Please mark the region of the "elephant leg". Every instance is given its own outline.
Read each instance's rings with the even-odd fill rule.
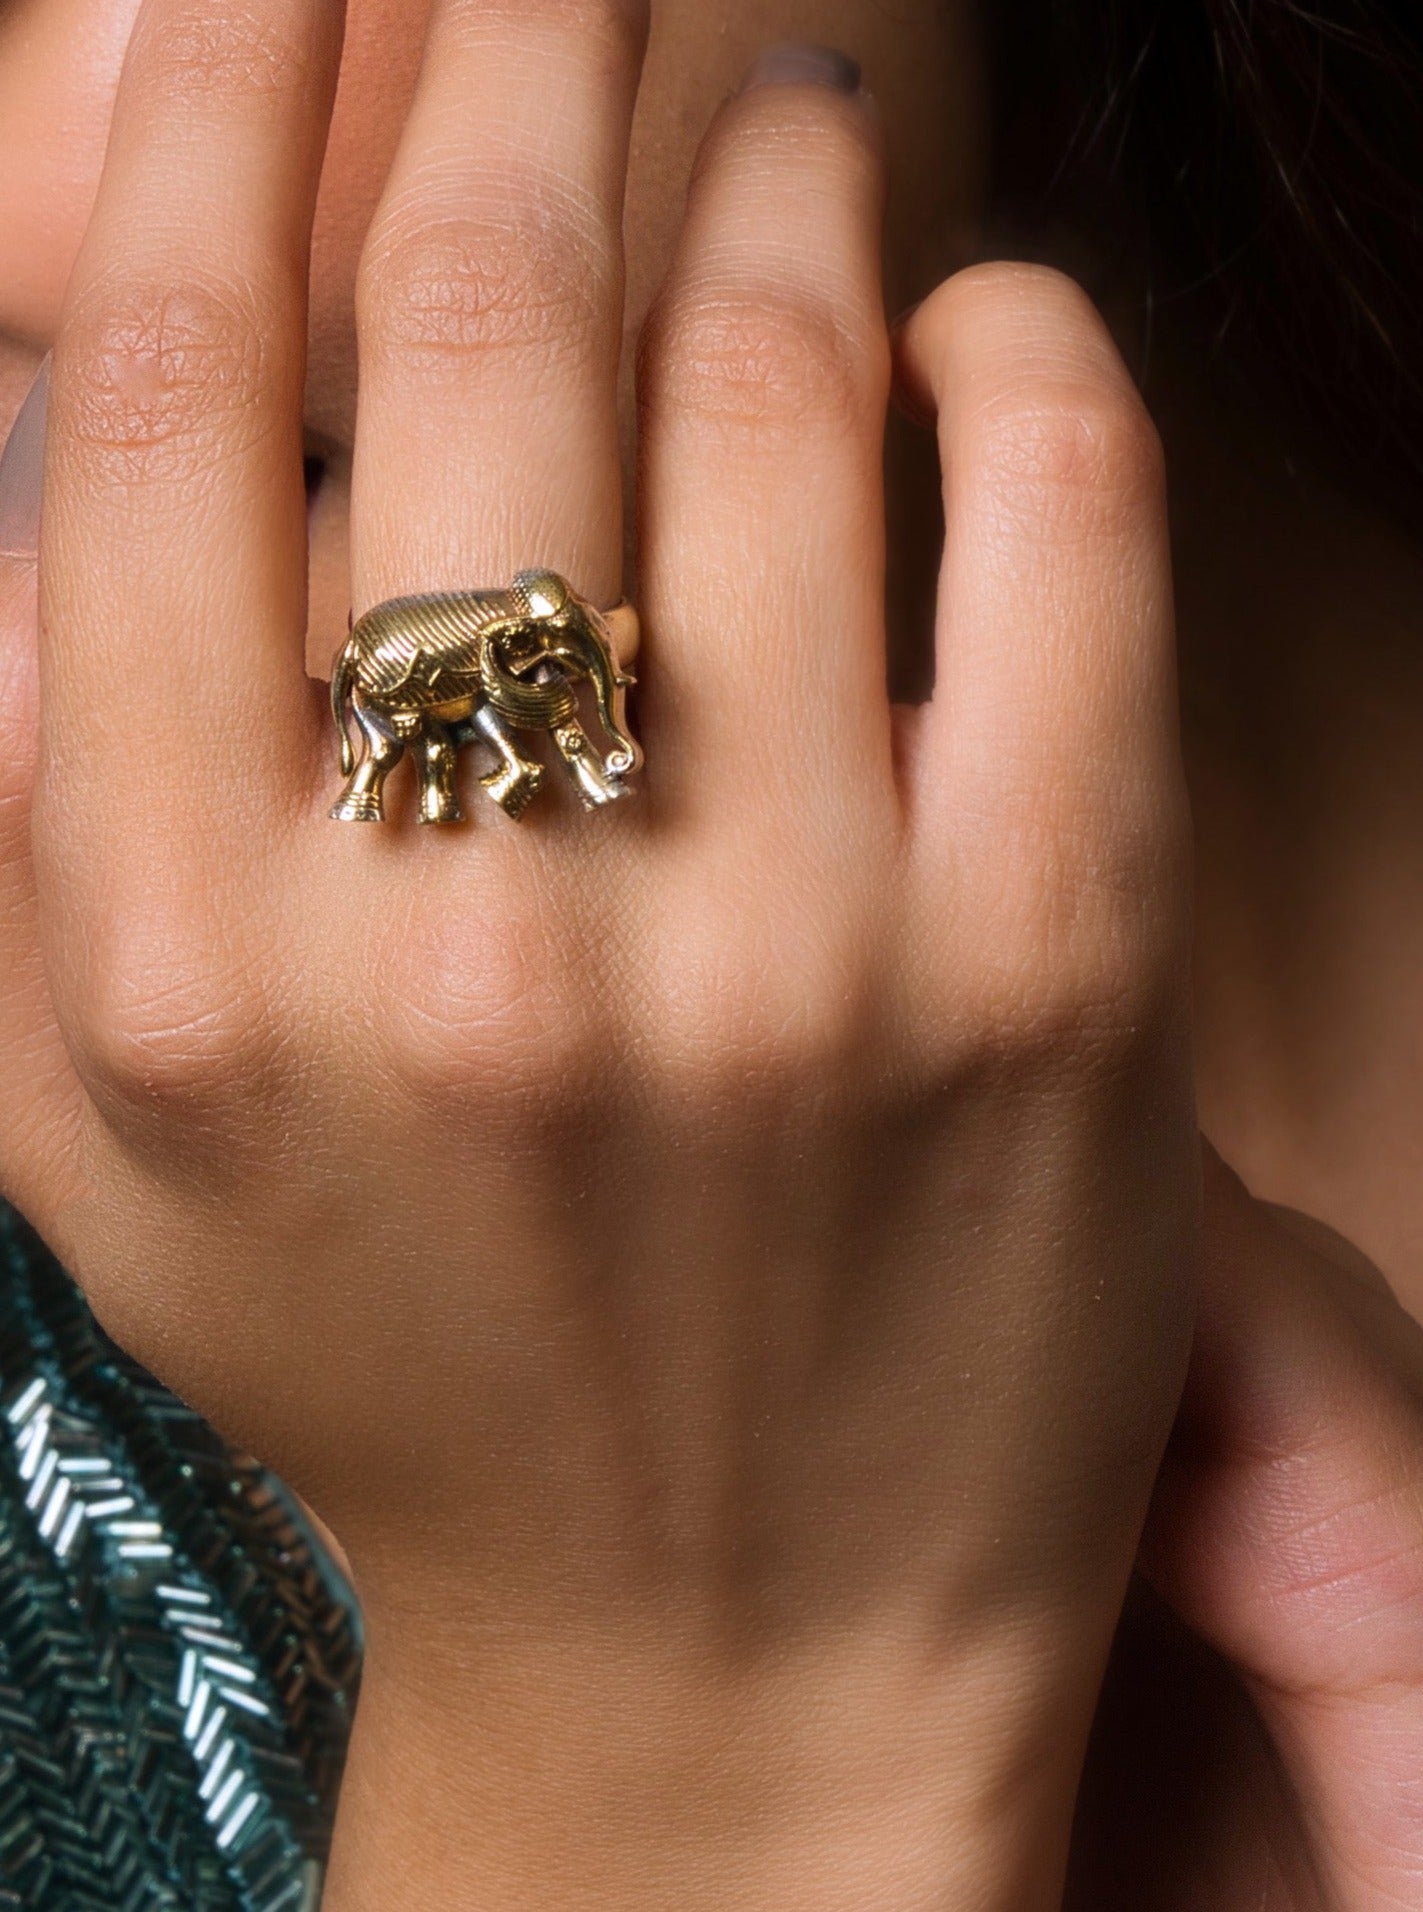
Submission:
[[[366,752],[349,778],[341,796],[329,814],[338,821],[384,821],[384,787],[387,776],[404,753],[405,745],[378,727],[369,713],[356,704],[354,714],[366,742]]]
[[[619,778],[610,775],[581,724],[570,722],[559,726],[552,732],[555,744],[573,776],[584,808],[592,809],[631,795],[629,786]]]
[[[500,758],[499,767],[480,778],[483,786],[512,819],[520,817],[542,782],[545,773],[543,766],[522,756],[502,719],[489,705],[483,704],[474,711],[473,722],[480,735],[494,747]]]
[[[419,738],[417,748],[420,773],[420,820],[422,824],[462,821],[463,814],[456,789],[456,749],[453,737],[445,725],[430,720]]]

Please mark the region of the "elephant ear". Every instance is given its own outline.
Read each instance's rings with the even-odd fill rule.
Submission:
[[[575,716],[577,711],[576,694],[568,679],[560,674],[552,676],[547,682],[532,682],[513,674],[504,663],[497,643],[487,643],[484,649],[481,665],[481,682],[487,700],[496,711],[521,729],[551,729]]]

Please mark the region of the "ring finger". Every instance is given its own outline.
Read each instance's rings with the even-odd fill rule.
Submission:
[[[622,302],[622,208],[632,114],[647,26],[647,0],[580,0],[579,4],[486,7],[471,0],[439,0],[411,115],[363,253],[357,309],[362,378],[353,488],[352,589],[357,611],[399,593],[506,583],[518,568],[541,564],[563,572],[581,593],[605,605],[620,594],[622,550],[620,461],[616,393]]]

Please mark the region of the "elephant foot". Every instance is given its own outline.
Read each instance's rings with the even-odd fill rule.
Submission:
[[[379,791],[368,791],[346,792],[330,810],[329,814],[334,820],[364,822],[381,822],[385,819],[382,799]]]
[[[584,809],[592,810],[628,797],[632,794],[631,786],[612,778],[587,779],[575,769],[579,797]]]
[[[544,770],[541,765],[524,763],[504,766],[481,777],[481,783],[508,816],[516,820],[521,817],[543,781]]]
[[[427,792],[422,797],[419,818],[421,824],[441,824],[464,821],[464,813],[457,798],[441,794],[432,795]]]

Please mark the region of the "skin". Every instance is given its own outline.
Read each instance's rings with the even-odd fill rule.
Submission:
[[[370,1624],[370,1661],[328,1905],[1049,1907],[1061,1904],[1076,1783],[1107,1652],[1186,1369],[1196,1303],[1199,1184],[1188,993],[1190,887],[1160,442],[1104,326],[1080,292],[1050,272],[954,266],[979,209],[977,88],[968,21],[937,6],[893,22],[848,5],[658,9],[634,119],[647,19],[626,3],[439,7],[417,91],[423,8],[353,7],[342,70],[335,12],[310,0],[211,9],[147,0],[115,95],[130,10],[31,0],[6,15],[0,126],[25,179],[0,231],[14,398],[43,350],[55,350],[41,554],[5,563],[1,1182],[59,1248],[122,1341],[302,1489],[351,1554]],[[1202,1782],[1249,1726],[1292,1782],[1249,1816],[1200,1787],[1195,1838],[1165,1851],[1145,1810],[1134,1906],[1371,1911],[1417,1897],[1423,1535],[1417,1334],[1382,1288],[1257,1205],[1210,1160],[1204,1314],[1141,1565],[1170,1614],[1233,1667],[1241,1704],[1201,1705]],[[301,655],[326,663],[351,603],[509,574],[535,550],[602,602],[618,595],[630,546],[649,636],[639,717],[650,769],[639,805],[431,832],[332,826],[329,718]],[[935,698],[913,710],[884,696],[885,538],[924,574],[908,481],[936,445],[947,479]],[[1067,1889],[1100,1906],[1125,1879],[1111,1802],[1176,1727],[1107,1713]],[[825,87],[772,83],[719,102],[760,42],[796,31],[846,43],[874,76],[880,112]],[[879,458],[890,381],[933,434],[895,440],[887,530]],[[301,448],[327,459],[306,594]],[[892,338],[883,311],[931,291]]]

